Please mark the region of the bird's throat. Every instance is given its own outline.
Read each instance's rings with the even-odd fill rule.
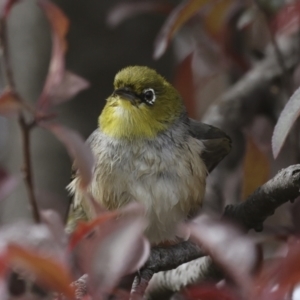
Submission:
[[[99,118],[99,125],[102,132],[109,136],[122,139],[122,138],[131,140],[134,139],[148,139],[155,138],[159,132],[161,132],[167,129],[168,125],[164,123],[160,122],[156,120],[148,114],[141,109],[132,105],[128,102],[123,101],[125,102],[120,105],[106,105],[103,110]]]

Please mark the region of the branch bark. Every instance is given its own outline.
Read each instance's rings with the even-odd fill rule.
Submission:
[[[260,187],[245,201],[236,205],[228,205],[225,209],[223,216],[238,223],[247,230],[254,229],[257,231],[263,231],[263,223],[269,216],[273,215],[276,209],[281,205],[289,201],[292,201],[300,195],[300,164],[289,166],[289,167],[280,171],[276,176]]]
[[[149,282],[155,273],[157,273],[161,271],[165,271],[177,268],[178,266],[197,258],[204,256],[206,254],[199,247],[190,241],[186,241],[166,248],[160,247],[156,247],[151,250],[151,254],[146,264],[141,271],[139,275],[135,277],[131,292],[131,298],[132,300],[142,296],[147,288]]]

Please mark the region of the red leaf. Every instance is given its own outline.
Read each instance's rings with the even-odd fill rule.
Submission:
[[[42,92],[38,101],[38,105],[40,109],[46,110],[49,105],[51,94],[58,87],[62,81],[64,77],[65,65],[64,58],[65,52],[67,48],[67,44],[65,38],[68,31],[69,25],[69,21],[65,15],[55,4],[50,1],[46,0],[39,0],[39,4],[43,10],[47,17],[49,21],[51,26],[52,40],[52,51],[49,69],[45,84]]]
[[[171,11],[172,7],[170,4],[151,1],[138,1],[140,2],[123,3],[119,3],[111,9],[111,10],[108,14],[107,22],[111,27],[115,27],[117,26],[125,20],[139,14],[151,12],[168,13]]]
[[[191,287],[187,289],[183,292],[183,294],[186,300],[194,300],[198,299],[205,300],[235,300],[239,299],[234,295],[234,293],[226,288],[218,288],[214,285],[203,285],[201,286],[197,286]]]
[[[50,90],[48,96],[51,101],[51,103],[55,105],[66,101],[73,97],[81,91],[88,88],[90,85],[88,81],[81,77],[71,72],[67,71],[65,71],[62,80],[58,86],[54,89]]]
[[[79,256],[79,260],[82,270],[89,275],[89,289],[92,293],[93,299],[101,299],[104,293],[109,292],[117,283],[121,277],[134,272],[143,266],[149,256],[150,250],[150,244],[142,235],[145,229],[146,225],[144,217],[140,215],[121,214],[119,218],[101,225],[98,232],[80,244],[78,250]]]
[[[197,117],[196,111],[195,94],[195,89],[192,68],[191,64],[192,58],[192,54],[190,54],[179,64],[176,70],[174,81],[174,85],[175,87],[179,92],[183,99],[187,109],[188,115],[193,118]]]
[[[144,208],[139,204],[135,202],[129,204],[119,210],[109,211],[104,211],[96,201],[87,193],[85,193],[86,200],[90,202],[89,205],[92,209],[96,210],[96,217],[92,220],[88,222],[79,222],[75,230],[73,231],[69,240],[69,246],[68,248],[71,252],[78,244],[80,242],[88,235],[94,230],[100,226],[104,227],[104,223],[108,222],[113,221],[120,215],[141,215],[145,213]]]
[[[30,271],[34,273],[38,282],[53,290],[63,294],[67,297],[73,299],[75,298],[74,288],[71,287],[72,279],[66,267],[61,264],[63,263],[53,260],[52,258],[43,256],[35,251],[29,250],[21,247],[15,244],[8,244],[7,249],[9,260],[13,265],[23,268]]]
[[[272,31],[278,34],[292,34],[299,30],[300,24],[300,1],[296,0],[283,6],[273,19],[271,23],[271,27]]]
[[[79,222],[76,228],[72,234],[69,240],[69,248],[68,246],[69,251],[72,251],[78,244],[84,238],[100,225],[101,225],[110,220],[114,219],[119,215],[119,211],[112,211],[110,212],[106,212],[89,222]]]
[[[19,178],[9,175],[7,172],[0,168],[0,200],[5,199],[15,188],[19,182]]]
[[[210,219],[206,216],[200,216],[188,225],[191,232],[191,238],[201,246],[212,258],[216,263],[220,265],[233,280],[242,288],[247,291],[250,283],[250,274],[256,266],[258,257],[257,253],[257,249],[255,244],[250,237],[245,236],[241,231],[227,223]]]
[[[65,230],[64,225],[60,217],[56,211],[48,209],[50,210],[47,210],[41,211],[41,216],[43,223],[47,225],[48,228],[51,232],[56,242],[61,245],[64,246],[66,245],[67,237]]]
[[[286,299],[286,297],[300,281],[300,240],[295,240],[290,242],[288,247],[288,251],[285,257],[281,258],[274,259],[273,262],[268,265],[266,265],[259,275],[256,278],[254,289],[252,289],[253,293],[251,299],[268,299],[277,300]]]
[[[88,185],[92,178],[93,171],[94,165],[94,155],[89,147],[78,133],[57,123],[41,123],[40,125],[53,133],[59,141],[60,141],[64,144],[70,156],[74,159],[74,163],[80,174],[81,186],[84,190]]]
[[[171,13],[159,33],[156,39],[155,43],[154,58],[157,59],[161,57],[164,53],[170,41],[179,28],[188,20],[193,16],[200,10],[206,6],[207,4],[212,5],[218,1],[214,0],[189,0],[185,1],[176,7]]]
[[[6,251],[1,251],[0,258],[0,292],[1,290],[1,283],[2,285],[1,280],[6,273],[8,269],[7,263],[9,259],[9,256]],[[1,296],[1,291],[0,294]]]
[[[22,103],[19,101],[14,92],[10,90],[5,90],[0,97],[0,115],[11,117],[12,116],[17,116],[19,113],[22,107]]]
[[[300,111],[300,88],[298,88],[291,97],[285,106],[283,110],[280,115],[276,125],[274,131],[272,138],[272,145],[273,155],[276,159],[286,139],[288,134],[299,115]]]

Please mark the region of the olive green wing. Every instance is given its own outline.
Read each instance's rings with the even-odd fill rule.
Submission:
[[[231,148],[231,140],[229,136],[225,132],[218,128],[207,124],[196,121],[192,119],[189,119],[190,133],[193,137],[202,141],[205,147],[204,151],[201,154],[201,156],[204,161],[208,171],[211,172],[222,159],[230,152]]]

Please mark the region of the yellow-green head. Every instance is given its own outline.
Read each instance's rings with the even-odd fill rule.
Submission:
[[[147,67],[139,66],[132,66],[121,70],[115,77],[114,84],[114,92],[107,100],[107,102],[99,118],[99,124],[102,131],[106,134],[113,137],[130,139],[143,138],[151,139],[156,137],[158,133],[168,129],[180,116],[185,110],[183,103],[179,94],[176,89],[154,70]]]

